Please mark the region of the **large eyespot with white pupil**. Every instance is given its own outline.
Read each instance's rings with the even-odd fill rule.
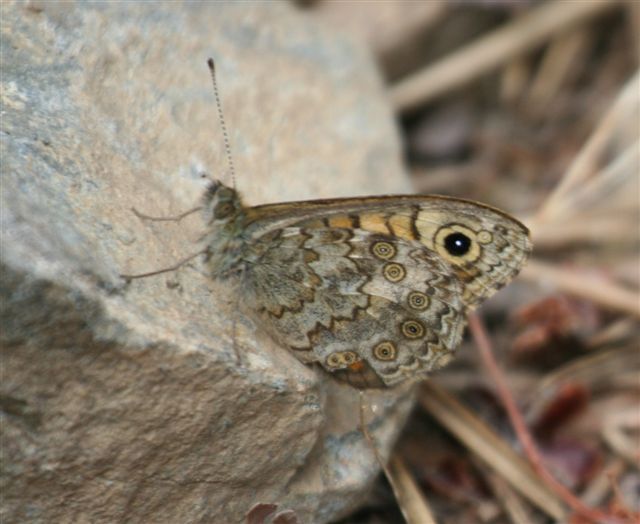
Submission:
[[[458,265],[475,261],[481,256],[481,249],[476,232],[465,226],[458,224],[450,224],[439,229],[435,236],[435,247],[438,253],[449,262]]]
[[[391,361],[395,359],[397,355],[397,350],[395,346],[392,342],[388,341],[383,341],[375,346],[373,349],[373,355],[377,360],[384,361]]]
[[[374,243],[371,247],[372,254],[376,257],[383,260],[389,260],[395,257],[397,251],[394,245],[388,242],[383,241],[379,241]]]
[[[223,219],[227,218],[233,214],[235,210],[234,206],[231,202],[227,201],[228,202],[220,202],[215,206],[213,215],[215,219]]]

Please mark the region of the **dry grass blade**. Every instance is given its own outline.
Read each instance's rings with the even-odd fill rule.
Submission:
[[[563,218],[582,210],[579,206],[580,201],[576,202],[573,196],[574,192],[584,195],[585,190],[580,188],[590,179],[594,180],[597,188],[600,171],[596,168],[604,155],[615,142],[620,142],[620,146],[627,148],[637,146],[638,134],[637,122],[640,117],[640,73],[636,73],[623,89],[615,103],[601,121],[598,127],[573,162],[554,191],[546,200],[544,204],[540,209],[532,225],[535,231],[539,225]],[[633,178],[638,176],[637,165],[628,172]],[[637,192],[634,195],[637,203]],[[634,155],[628,151],[626,155]],[[625,132],[629,137],[622,136]]]
[[[621,223],[631,225],[636,218],[635,212],[631,210],[627,212],[621,210],[617,213],[593,210],[592,212],[578,217],[572,217],[564,222],[561,228],[557,223],[538,224],[534,225],[533,235],[536,248],[540,250],[551,250],[569,245],[589,244],[597,246],[605,241],[609,244],[621,244],[628,243],[630,236],[630,227],[621,227]]]
[[[580,497],[584,503],[594,506],[602,504],[611,492],[612,483],[612,479],[616,479],[619,475],[623,473],[625,468],[625,462],[621,458],[617,457],[610,460],[602,469],[600,473],[593,478]]]
[[[615,102],[561,180],[530,224],[533,240],[538,250],[578,243],[588,243],[594,263],[602,268],[606,261],[611,265],[611,254],[618,253],[620,246],[627,252],[638,249],[638,225],[640,217],[640,135],[637,123],[640,119],[640,73],[636,73],[623,89]],[[612,277],[596,276],[587,272],[533,260],[522,271],[522,278],[553,286],[561,291],[590,300],[608,309],[626,313],[640,319],[640,298],[637,290],[629,290],[628,283],[618,283]],[[596,258],[602,252],[604,257]]]
[[[640,428],[640,411],[636,407],[608,414],[605,418],[603,435],[606,442],[616,453],[620,457],[624,459],[633,467],[637,468],[638,462],[640,458],[640,451],[637,440],[630,433],[637,432]]]
[[[607,166],[590,177],[580,176],[562,193],[562,197],[554,198],[555,193],[548,199],[556,203],[545,207],[546,211],[542,211],[531,225],[533,235],[538,246],[548,244],[548,235],[557,240],[557,229],[564,231],[568,224],[574,228],[573,237],[566,237],[566,242],[580,240],[595,241],[603,239],[602,234],[606,234],[605,240],[609,241],[613,238],[628,237],[632,227],[638,223],[640,204],[638,200],[638,171],[640,164],[640,138],[629,145]],[[585,221],[598,228],[590,235],[584,227]],[[584,236],[575,234],[576,227]],[[597,227],[599,221],[604,225]],[[562,222],[562,228],[557,227]],[[578,227],[582,224],[582,230]]]
[[[402,512],[408,524],[436,524],[436,521],[430,508],[420,489],[411,475],[407,467],[401,458],[396,454],[392,456],[387,468],[387,475],[393,478],[393,482],[398,503],[402,509]]]
[[[546,285],[550,285],[559,290],[575,296],[588,299],[606,308],[627,313],[640,319],[640,299],[636,291],[630,291],[626,288],[602,277],[597,277],[584,271],[580,271],[573,268],[562,268],[552,264],[535,260],[531,260],[520,274],[521,278]]]
[[[485,476],[492,490],[495,494],[496,498],[502,506],[505,512],[509,517],[511,522],[515,524],[533,524],[532,516],[530,512],[519,495],[513,490],[505,480],[498,475],[492,472],[488,472]]]
[[[586,2],[568,2],[562,1],[548,2],[455,53],[449,55],[437,63],[397,84],[391,91],[391,97],[396,108],[402,112],[423,104],[442,94],[460,86],[485,72],[495,68],[532,48],[541,44],[554,34],[620,4],[619,0],[593,0]]]
[[[637,73],[627,84],[612,107],[601,121],[599,126],[582,149],[555,189],[549,196],[533,220],[529,222],[537,249],[578,242],[587,242],[601,246],[613,243],[623,243],[628,246],[631,232],[637,231],[640,215],[640,203],[638,196],[640,189],[640,134],[637,123],[640,119],[640,73]],[[611,155],[610,161],[605,155]]]
[[[531,114],[545,115],[549,106],[562,88],[576,73],[577,69],[584,66],[584,57],[592,41],[588,28],[579,27],[571,31],[557,35],[549,46],[529,90],[527,106]]]
[[[548,515],[559,520],[566,516],[566,511],[559,497],[539,479],[529,464],[506,443],[495,434],[492,429],[448,393],[431,381],[424,383],[419,400],[422,406],[426,410],[492,469],[508,481],[519,493]]]
[[[376,444],[368,430],[366,423],[365,408],[365,394],[361,389],[359,393],[360,405],[359,413],[361,430],[391,487],[399,507],[407,524],[436,524],[427,501],[421,494],[420,490],[400,457],[394,454],[387,465],[380,455]]]
[[[634,51],[635,51],[634,56],[636,65],[640,65],[640,3],[636,0],[624,0],[628,29],[631,36],[631,40],[635,46]]]
[[[530,81],[532,65],[528,57],[523,56],[519,56],[510,61],[502,70],[500,84],[500,99],[506,105],[512,105],[517,103],[522,97]]]
[[[587,339],[586,346],[589,349],[595,349],[603,346],[615,344],[628,340],[632,337],[635,338],[638,332],[638,322],[631,318],[623,318],[613,322]],[[634,349],[634,354],[637,358],[638,355],[636,346]],[[639,263],[634,267],[640,267]]]

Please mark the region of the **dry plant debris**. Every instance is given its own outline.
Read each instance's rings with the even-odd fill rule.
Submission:
[[[343,523],[411,522],[464,523],[640,523],[640,93],[639,52],[640,2],[617,0],[517,2],[495,0],[491,2],[433,2],[432,9],[409,9],[410,2],[384,3],[384,9],[318,1],[307,5],[310,12],[368,40],[389,80],[389,92],[406,136],[407,154],[417,191],[450,194],[489,202],[521,216],[531,228],[535,250],[520,280],[471,318],[471,336],[454,363],[419,389],[419,407],[387,468],[403,508],[401,513],[382,478],[366,507]]]

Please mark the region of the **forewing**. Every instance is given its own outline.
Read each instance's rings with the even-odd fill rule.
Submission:
[[[344,199],[322,200],[260,206],[248,210],[248,234],[258,238],[271,230],[294,226],[306,228],[350,228],[397,237],[406,241],[417,242],[437,254],[450,270],[462,282],[462,297],[467,307],[472,308],[512,280],[523,266],[531,251],[528,229],[513,217],[497,209],[472,201],[440,196],[390,196]],[[447,238],[456,234],[462,234],[470,238],[470,250],[462,255],[456,255],[447,250]]]

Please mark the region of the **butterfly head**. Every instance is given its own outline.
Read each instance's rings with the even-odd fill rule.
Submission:
[[[214,180],[208,187],[204,196],[203,207],[207,224],[217,228],[227,225],[232,227],[237,224],[238,226],[242,226],[242,218],[244,215],[242,203],[239,195],[236,190],[225,185],[221,181]]]
[[[206,253],[206,261],[211,271],[211,276],[215,278],[224,277],[241,268],[245,242],[244,235],[246,214],[238,192],[218,181],[213,181],[206,190],[202,207],[208,232],[203,238],[207,246]]]

